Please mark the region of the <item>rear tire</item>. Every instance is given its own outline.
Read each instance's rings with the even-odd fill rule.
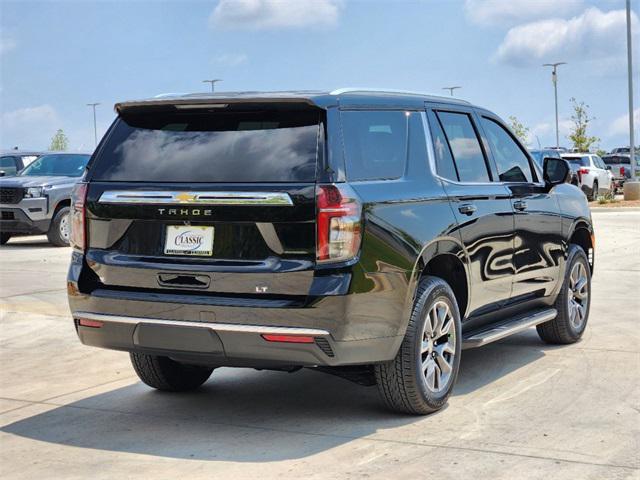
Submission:
[[[571,244],[563,285],[554,305],[559,314],[555,319],[537,326],[537,331],[541,339],[547,343],[554,344],[569,344],[577,342],[581,337],[586,327],[590,310],[591,286],[591,274],[586,253],[579,245]]]
[[[138,376],[144,383],[153,388],[164,391],[179,392],[193,390],[199,387],[208,380],[214,368],[181,364],[167,357],[157,356],[131,352],[130,356],[132,364]]]
[[[452,290],[444,280],[436,277],[426,277],[420,282],[413,309],[404,339],[395,359],[387,363],[375,365],[376,380],[381,397],[388,408],[396,412],[424,415],[437,411],[444,406],[454,386],[459,369],[461,346],[461,327],[459,310]]]
[[[11,234],[9,233],[0,233],[0,245],[4,245],[10,240],[11,236]]]
[[[57,211],[52,220],[47,234],[48,240],[52,245],[59,247],[68,247],[69,245],[70,226],[69,221],[70,207],[62,207]]]
[[[588,197],[589,202],[590,201],[593,201],[597,199],[598,193],[598,182],[596,181],[594,181],[590,194]]]

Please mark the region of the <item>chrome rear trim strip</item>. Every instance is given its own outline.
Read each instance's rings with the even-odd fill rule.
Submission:
[[[247,333],[264,334],[300,335],[311,336],[330,336],[329,332],[325,330],[294,327],[286,327],[236,324],[230,324],[206,322],[189,321],[171,320],[154,318],[122,316],[116,315],[101,314],[86,312],[73,312],[73,319],[80,319],[80,318],[108,323],[143,324],[148,324],[174,326],[181,326],[207,328],[216,331]]]
[[[287,192],[258,192],[200,191],[165,191],[111,190],[103,192],[98,201],[99,203],[106,204],[187,205],[235,205],[258,206],[293,206],[293,202]]]

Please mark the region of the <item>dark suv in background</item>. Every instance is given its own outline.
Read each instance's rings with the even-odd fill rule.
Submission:
[[[588,206],[580,190],[566,182],[570,174],[565,160],[546,158],[543,172],[497,115],[463,101],[403,92],[340,90],[332,92],[232,93],[185,95],[116,104],[117,118],[94,153],[83,181],[76,186],[71,211],[73,255],[68,277],[69,303],[80,340],[88,345],[130,352],[133,367],[144,382],[160,390],[181,391],[200,387],[216,367],[229,366],[292,371],[302,367],[318,368],[377,388],[390,409],[419,415],[443,407],[455,383],[462,349],[478,347],[535,325],[542,340],[560,345],[578,341],[587,325],[595,241]]]

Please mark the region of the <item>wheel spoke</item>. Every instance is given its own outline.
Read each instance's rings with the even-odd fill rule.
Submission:
[[[446,341],[436,346],[434,349],[436,351],[437,355],[441,356],[445,354],[446,353],[453,355],[455,354],[455,347],[450,341]]]
[[[427,385],[430,389],[435,390],[435,374],[436,368],[435,363],[430,357],[428,363],[427,361],[427,366],[425,376],[426,381]],[[423,365],[424,367],[424,362]]]
[[[434,338],[439,338],[442,325],[442,307],[440,307],[438,303],[433,308],[433,314],[434,312],[433,319],[434,320],[433,327],[433,334]]]
[[[585,276],[581,276],[578,280],[573,289],[574,293],[574,295],[581,299],[585,297],[586,293],[586,289],[585,288],[587,284],[588,280]]]
[[[421,354],[423,354],[429,350],[429,344],[423,336],[423,339],[421,345]]]
[[[442,375],[440,368],[436,362],[433,363],[434,367],[434,386],[436,390],[440,390],[442,387],[441,377]]]
[[[447,375],[451,373],[452,369],[452,365],[441,355],[437,355],[435,360],[442,374]]]

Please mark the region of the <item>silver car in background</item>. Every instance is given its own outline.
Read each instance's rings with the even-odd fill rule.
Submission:
[[[70,230],[69,217],[71,194],[74,185],[81,177],[90,158],[90,154],[53,153],[40,156],[15,176],[0,178],[0,244],[4,245],[14,236],[46,234],[50,243],[57,246],[68,246]]]

